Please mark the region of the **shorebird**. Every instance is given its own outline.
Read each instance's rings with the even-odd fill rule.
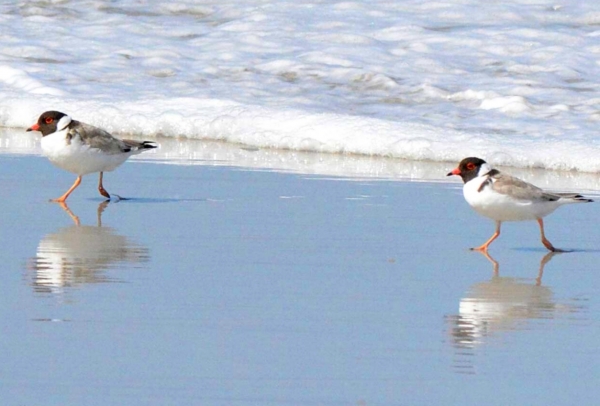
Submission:
[[[482,245],[471,250],[486,252],[490,244],[499,236],[502,222],[536,220],[539,225],[542,244],[549,250],[555,252],[563,251],[555,248],[545,236],[543,218],[553,212],[559,207],[565,204],[591,202],[593,200],[585,198],[581,195],[572,193],[555,193],[545,192],[540,188],[494,169],[482,159],[474,157],[470,157],[462,160],[456,168],[446,175],[448,176],[457,175],[461,177],[464,183],[463,192],[465,199],[477,213],[496,221],[496,232]]]
[[[53,165],[78,175],[72,186],[60,198],[50,200],[54,202],[64,203],[70,194],[80,185],[82,176],[92,173],[99,172],[98,192],[109,200],[110,195],[103,186],[103,173],[114,170],[131,156],[159,146],[154,142],[146,141],[120,140],[104,130],[75,120],[65,113],[54,111],[46,111],[38,119],[37,123],[26,130],[42,132],[41,146],[44,154]]]

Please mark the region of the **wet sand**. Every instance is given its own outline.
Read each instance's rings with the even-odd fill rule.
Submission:
[[[152,157],[128,163],[104,178],[106,189],[132,200],[104,203],[96,191],[96,175],[87,176],[68,201],[67,209],[46,200],[63,194],[75,177],[54,167],[27,147],[17,153],[5,145],[0,157],[2,276],[0,287],[3,332],[0,336],[0,397],[6,405],[122,404],[135,405],[195,404],[212,405],[330,404],[417,405],[595,404],[600,367],[597,339],[600,332],[598,203],[564,207],[546,219],[547,237],[558,247],[576,251],[552,256],[541,246],[536,223],[508,223],[490,250],[490,259],[467,248],[484,242],[493,232],[493,223],[474,214],[463,200],[459,182],[446,183],[444,164],[436,164],[441,173],[410,182],[410,174],[378,176],[372,168],[353,175],[248,165],[236,161],[236,155],[213,162],[206,157],[175,166],[183,160]],[[308,154],[313,163],[327,162],[328,157]]]

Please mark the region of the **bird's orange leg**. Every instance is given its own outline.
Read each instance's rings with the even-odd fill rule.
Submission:
[[[541,241],[545,247],[549,250],[553,252],[564,252],[564,250],[559,249],[555,248],[545,236],[543,219],[538,217],[537,221],[539,225],[540,229],[541,237]]]
[[[80,185],[82,176],[78,176],[74,183],[67,192],[60,197],[56,199],[52,199],[50,200],[51,202],[64,203],[70,194]]]
[[[103,172],[100,172],[99,175],[99,179],[98,190],[100,194],[108,199],[110,199],[111,198],[109,193],[105,190],[102,183],[103,179]]]
[[[495,232],[491,237],[491,238],[487,240],[484,244],[478,247],[472,248],[471,249],[471,250],[478,251],[485,253],[486,253],[489,245],[500,235],[501,223],[500,221],[496,221],[496,228]]]

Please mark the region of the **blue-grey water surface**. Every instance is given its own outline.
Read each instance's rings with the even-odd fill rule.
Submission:
[[[412,405],[596,405],[600,371],[598,346],[600,273],[598,268],[600,233],[595,223],[599,207],[593,204],[562,208],[546,220],[548,238],[556,245],[578,251],[551,257],[540,276],[540,263],[545,257],[535,223],[507,224],[489,251],[499,266],[495,275],[493,261],[466,248],[482,243],[493,231],[493,223],[472,213],[455,184],[423,183],[332,178],[227,167],[127,164],[105,177],[105,188],[132,200],[103,204],[96,191],[96,175],[87,176],[67,202],[71,214],[46,199],[59,196],[74,181],[73,176],[53,167],[44,158],[0,155],[0,186],[3,198],[0,214],[1,275],[0,294],[0,397],[3,405]]]

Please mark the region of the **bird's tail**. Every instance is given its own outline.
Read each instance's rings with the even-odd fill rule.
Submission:
[[[137,153],[141,152],[142,150],[151,149],[157,148],[159,146],[156,142],[148,141],[143,141],[141,142],[133,140],[123,139],[125,140],[122,140],[128,148],[128,149],[123,152],[137,151]]]
[[[569,193],[557,193],[556,195],[560,196],[560,198],[565,200],[565,202],[572,203],[584,203],[593,202],[593,200],[585,197],[579,194]]]
[[[151,149],[158,148],[158,144],[156,142],[148,141],[143,141],[142,143],[141,141],[139,148],[142,149]]]

